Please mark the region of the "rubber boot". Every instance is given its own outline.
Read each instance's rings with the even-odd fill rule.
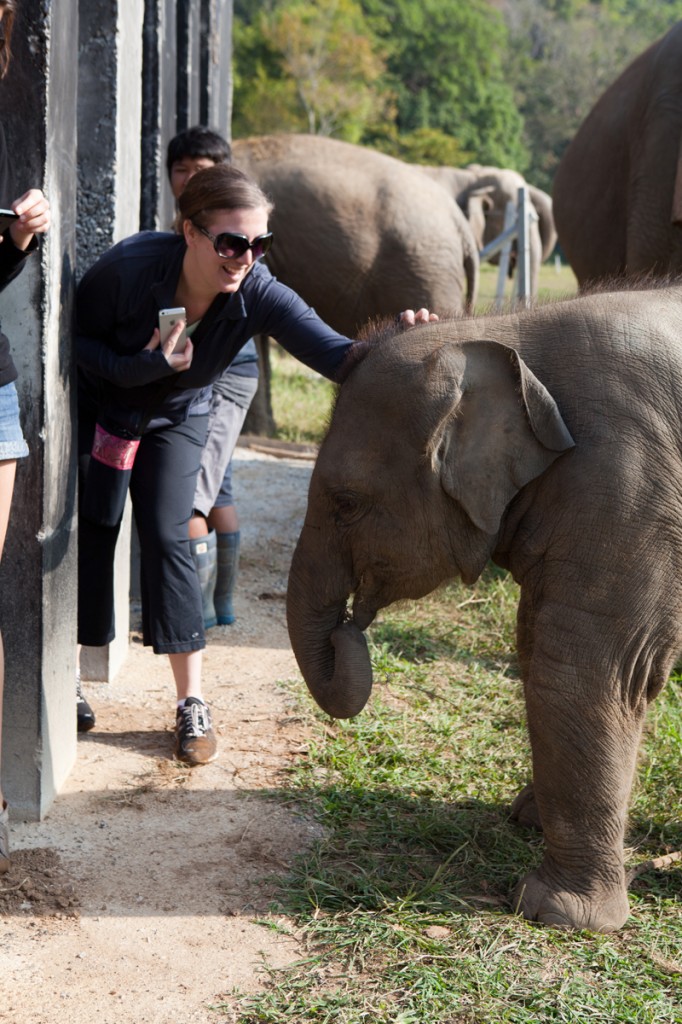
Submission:
[[[215,531],[210,531],[206,536],[190,539],[190,549],[199,581],[202,599],[202,610],[205,630],[217,624],[214,602],[214,594],[217,577],[216,536]]]
[[[217,580],[214,597],[217,622],[222,625],[231,624],[235,621],[235,617],[232,602],[234,588],[238,571],[239,559],[240,531],[229,533],[217,533]]]

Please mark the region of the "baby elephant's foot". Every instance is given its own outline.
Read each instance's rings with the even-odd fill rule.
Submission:
[[[605,889],[589,893],[578,893],[565,888],[551,885],[541,877],[540,871],[532,871],[517,885],[513,899],[514,910],[528,919],[559,928],[600,932],[612,932],[622,927],[630,913],[625,887],[612,890]]]
[[[510,811],[510,818],[525,827],[534,829],[538,831],[542,831],[542,826],[539,812],[535,798],[534,788],[531,782],[521,790],[513,801]]]

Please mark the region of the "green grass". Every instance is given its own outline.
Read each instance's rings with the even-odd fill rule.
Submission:
[[[550,299],[558,299],[575,295],[577,291],[577,281],[570,267],[563,263],[558,270],[553,261],[547,261],[540,269],[538,292],[538,300],[543,301]],[[481,264],[477,309],[484,310],[490,306],[495,299],[498,279],[498,268],[490,264]],[[512,282],[508,280],[505,289],[505,298],[510,298]]]
[[[329,381],[309,369],[289,355],[279,346],[273,343],[270,349],[272,376],[271,394],[274,420],[277,426],[276,438],[297,443],[320,442],[326,430],[335,387]]]
[[[285,970],[269,970],[265,992],[237,997],[228,1006],[239,1024],[274,1024],[315,1022],[393,1024],[544,1024],[548,1022],[654,1024],[682,1024],[682,881],[680,868],[640,875],[631,888],[632,918],[616,935],[570,934],[534,926],[513,915],[509,895],[517,879],[541,858],[542,840],[507,821],[508,802],[527,780],[529,753],[514,648],[514,624],[517,589],[507,575],[491,567],[473,589],[454,584],[420,602],[391,609],[368,631],[376,682],[369,706],[352,722],[333,722],[315,711],[299,680],[286,684],[309,719],[312,736],[308,757],[292,768],[290,788],[277,794],[323,826],[323,836],[282,882],[277,910],[292,919],[305,945],[304,959]],[[682,845],[678,772],[682,750],[682,703],[678,687],[668,687],[650,715],[628,839],[631,864]]]
[[[292,922],[304,950],[302,960],[283,970],[267,969],[264,992],[253,995],[235,993],[221,1008],[237,1024],[569,1024],[682,1024],[682,868],[645,872],[630,887],[631,917],[619,933],[607,936],[562,932],[535,926],[514,915],[510,896],[515,882],[542,857],[542,839],[508,821],[508,803],[529,778],[529,750],[514,647],[517,588],[506,573],[490,567],[473,589],[454,583],[426,599],[386,610],[368,632],[376,685],[367,708],[352,722],[331,721],[316,710],[300,679],[284,683],[310,726],[309,754],[291,769],[290,783],[274,794],[320,825],[323,838],[297,860],[291,873],[284,877],[275,910]],[[682,847],[680,768],[682,760],[682,678],[676,676],[650,710],[631,810],[626,859],[629,866]],[[283,405],[293,405],[293,377],[318,417],[311,427],[305,404],[294,418],[303,436],[319,441],[330,401],[326,383],[309,375],[279,372]],[[571,291],[566,277],[556,293]]]

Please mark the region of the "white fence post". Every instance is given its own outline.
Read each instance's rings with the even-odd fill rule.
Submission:
[[[529,308],[532,298],[531,291],[530,242],[530,229],[532,212],[527,188],[522,187],[518,189],[517,216],[517,235],[518,239],[517,252],[517,300]]]
[[[502,308],[512,242],[517,238],[517,264],[515,282],[512,293],[524,305],[529,306],[531,302],[530,229],[531,223],[539,218],[531,204],[526,186],[518,189],[517,204],[510,200],[507,204],[503,231],[480,251],[479,258],[482,263],[499,252],[500,256],[495,306]]]
[[[503,233],[506,238],[500,253],[495,304],[495,308],[501,309],[504,303],[504,295],[508,274],[513,236],[511,232],[516,220],[516,209],[513,202],[509,201],[506,206]]]

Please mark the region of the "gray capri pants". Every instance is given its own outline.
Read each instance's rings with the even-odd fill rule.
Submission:
[[[249,407],[258,387],[258,377],[242,375],[227,370],[213,386],[209,415],[207,439],[203,450],[194,499],[194,510],[206,517],[214,507],[225,507],[233,504],[232,485],[232,456]]]

